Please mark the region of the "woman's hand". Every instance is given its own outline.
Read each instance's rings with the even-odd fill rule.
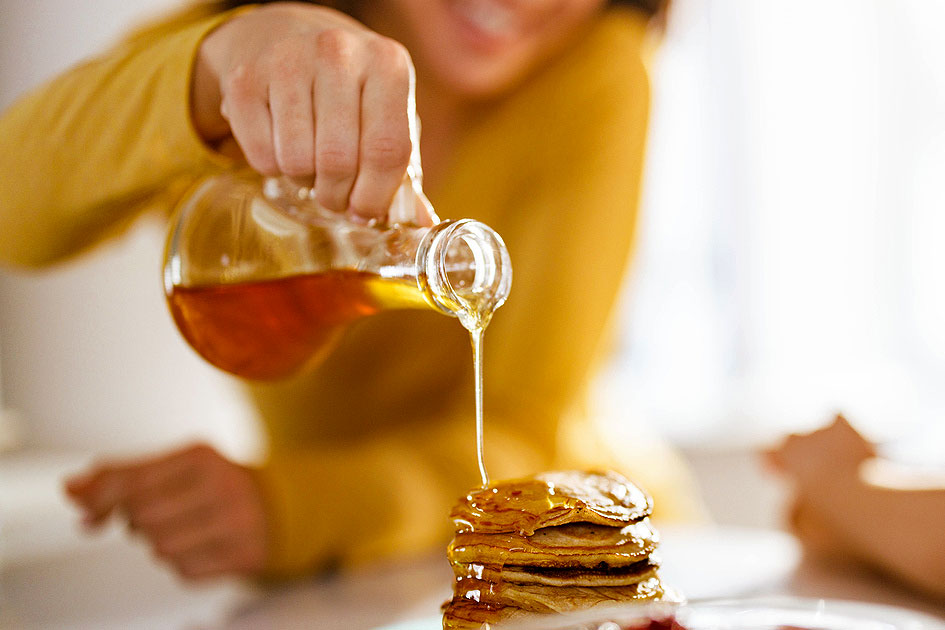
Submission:
[[[778,470],[792,479],[807,493],[827,492],[835,487],[825,481],[858,479],[860,465],[866,460],[877,456],[874,447],[855,430],[846,419],[838,415],[831,425],[807,434],[793,434],[787,437],[778,448],[768,453],[768,459]]]
[[[192,116],[198,133],[210,144],[221,145],[234,138],[250,167],[264,175],[285,175],[310,182],[314,176],[317,200],[328,209],[351,212],[366,219],[386,220],[389,206],[398,187],[404,182],[409,162],[419,171],[418,135],[414,99],[414,68],[404,46],[372,31],[342,13],[310,4],[285,2],[267,5],[237,16],[208,35],[200,47],[193,78]],[[415,223],[426,226],[433,222],[432,210],[424,200],[416,205]]]
[[[861,486],[859,469],[862,463],[876,455],[873,445],[864,438],[839,414],[830,425],[807,434],[793,434],[786,437],[777,448],[767,452],[767,461],[793,486],[794,496],[788,519],[792,530],[808,549],[821,556],[854,558],[855,554],[844,534],[834,521],[838,509],[842,520],[846,502],[852,498],[851,490]]]
[[[83,523],[92,528],[98,528],[115,512],[126,519],[130,529],[144,537],[150,544],[156,556],[169,563],[180,576],[192,580],[228,575],[255,575],[263,570],[267,557],[267,536],[265,512],[259,490],[249,470],[228,460],[208,446],[197,445],[154,459],[102,465],[66,481],[66,492],[83,512]]]
[[[914,472],[910,476],[902,470],[896,484],[879,483],[879,473],[867,474],[870,469],[876,470],[883,460],[877,459],[874,447],[839,415],[832,425],[809,434],[789,436],[776,450],[768,453],[769,460],[794,486],[794,496],[789,523],[807,549],[818,555],[862,563],[883,570],[910,585],[938,598],[945,598],[945,535],[945,481],[939,479],[937,483]]]

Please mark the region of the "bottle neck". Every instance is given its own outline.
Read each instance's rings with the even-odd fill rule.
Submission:
[[[506,301],[511,286],[512,272],[508,251],[500,236],[485,224],[471,219],[444,221],[432,227],[424,236],[417,251],[416,261],[418,286],[429,304],[443,313],[457,317],[465,328],[472,331],[485,329],[495,310]]]
[[[386,226],[370,226],[351,223],[348,217],[322,208],[316,201],[312,189],[300,188],[284,178],[269,178],[263,182],[263,196],[292,219],[309,227],[309,240],[321,246],[317,250],[328,257],[321,263],[327,268],[345,268],[374,273],[383,278],[406,280],[415,275],[417,286],[426,303],[442,313],[457,317],[469,331],[486,328],[495,310],[505,302],[510,289],[512,273],[508,251],[500,236],[485,224],[471,219],[442,221],[429,228],[416,227],[408,222]]]

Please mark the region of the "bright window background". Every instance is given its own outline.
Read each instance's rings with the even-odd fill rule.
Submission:
[[[654,65],[654,112],[644,206],[643,236],[629,285],[622,350],[606,378],[610,395],[622,399],[628,416],[645,416],[681,445],[758,441],[782,431],[812,428],[840,409],[872,436],[908,450],[909,455],[945,462],[945,149],[945,3],[934,0],[675,0],[670,28]]]

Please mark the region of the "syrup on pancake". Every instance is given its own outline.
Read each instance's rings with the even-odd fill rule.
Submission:
[[[522,479],[498,482],[471,492],[450,512],[457,532],[447,552],[456,577],[453,598],[444,605],[444,630],[476,630],[539,613],[574,611],[622,602],[660,600],[669,597],[658,575],[658,560],[654,554],[660,539],[648,519],[653,503],[645,492],[617,473],[567,471],[545,473]]]

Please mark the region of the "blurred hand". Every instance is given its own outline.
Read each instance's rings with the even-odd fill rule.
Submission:
[[[83,512],[83,522],[91,528],[98,528],[114,513],[127,520],[129,527],[148,541],[157,557],[169,563],[178,574],[187,579],[199,579],[227,575],[250,575],[259,573],[264,567],[267,553],[267,535],[264,508],[259,491],[249,470],[226,459],[209,446],[197,445],[153,459],[100,465],[66,481],[66,492]]]
[[[851,488],[860,483],[859,469],[862,462],[876,456],[874,448],[839,414],[831,425],[808,434],[791,434],[777,447],[766,454],[769,462],[794,485],[794,495],[789,517],[790,528],[810,552],[826,557],[852,559],[857,555],[850,546],[849,533],[837,523],[838,513],[842,516]]]
[[[324,207],[337,211],[349,210],[362,218],[384,220],[396,190],[403,182],[413,153],[414,169],[419,171],[418,135],[414,101],[414,69],[408,53],[401,44],[375,33],[344,14],[308,3],[281,2],[259,7],[224,23],[205,38],[200,48],[193,78],[192,116],[197,130],[206,141],[220,145],[233,137],[251,167],[263,175],[285,175],[308,182],[315,181],[317,199]],[[433,211],[421,194],[415,205],[415,224],[432,225]]]
[[[768,454],[770,462],[793,483],[794,495],[789,524],[807,550],[819,556],[861,563],[884,571],[914,588],[938,598],[945,598],[945,556],[941,553],[945,542],[945,484],[897,488],[873,483],[866,478],[864,463],[878,464],[874,448],[839,415],[832,425],[809,434],[789,436],[778,448]]]
[[[857,476],[859,467],[864,460],[875,457],[876,453],[872,445],[861,436],[842,416],[838,415],[830,426],[807,434],[791,434],[775,449],[767,453],[768,460],[782,473],[789,477],[805,492],[813,492],[829,486],[836,481],[838,476],[846,478]]]

